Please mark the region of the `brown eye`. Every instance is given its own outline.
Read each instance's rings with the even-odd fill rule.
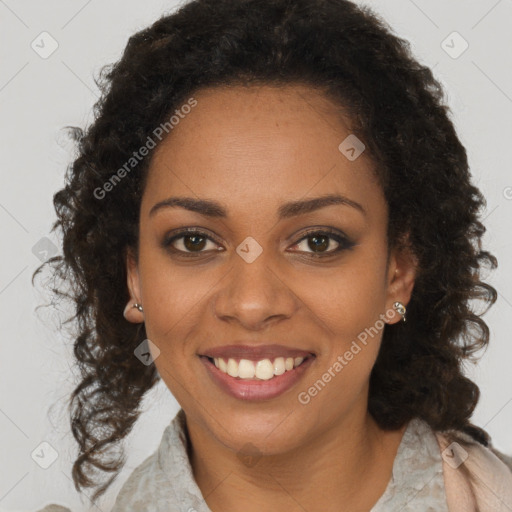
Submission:
[[[195,256],[207,251],[204,250],[207,245],[208,241],[214,243],[214,241],[204,232],[193,229],[183,230],[169,237],[165,238],[162,244],[163,247],[168,249],[175,253],[180,253],[184,256]],[[215,244],[211,249],[215,249]]]
[[[192,251],[200,250],[204,249],[205,243],[205,238],[199,235],[186,235],[182,237],[184,241],[183,244],[187,250]]]
[[[312,249],[313,251],[326,252],[330,244],[332,237],[325,235],[319,235],[307,236],[304,240],[308,240],[308,247]]]
[[[336,232],[330,231],[310,231],[295,244],[294,247],[299,246],[303,241],[307,240],[307,248],[311,249],[310,253],[312,257],[316,257],[329,256],[338,253],[343,250],[352,248],[355,244],[347,238]],[[334,249],[328,250],[332,244],[333,239],[337,245]],[[300,251],[304,252],[308,253],[308,251]]]

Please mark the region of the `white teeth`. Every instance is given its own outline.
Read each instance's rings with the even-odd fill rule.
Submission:
[[[242,359],[239,364],[238,366],[239,370],[239,374],[237,375],[241,378],[250,379],[254,378],[255,374],[255,367],[252,361]],[[234,361],[231,358],[230,361]]]
[[[277,376],[285,373],[286,369],[285,368],[285,362],[283,357],[279,357],[274,360],[274,369],[273,373]]]
[[[224,359],[220,358],[218,358],[219,365],[219,369],[225,373],[227,373],[227,364]],[[214,360],[215,362],[215,359]]]
[[[302,363],[304,359],[303,357],[296,357],[294,360],[294,367],[296,367]]]
[[[264,359],[259,361],[256,363],[255,376],[260,379],[265,380],[271,379],[274,375],[273,366],[272,362],[268,359]]]
[[[228,360],[227,368],[227,372],[230,376],[234,377],[238,377],[238,368],[239,366],[235,360],[231,359]]]
[[[273,362],[267,358],[258,361],[254,361],[245,359],[241,359],[239,363],[234,359],[230,358],[227,362],[222,358],[214,358],[214,364],[219,370],[233,377],[238,377],[242,379],[252,379],[256,378],[262,380],[268,380],[276,376],[282,375],[287,371],[289,371],[298,366],[304,361],[303,357],[292,358],[276,357]]]

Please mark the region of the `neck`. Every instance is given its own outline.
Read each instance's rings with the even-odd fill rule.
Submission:
[[[212,512],[235,512],[243,508],[244,512],[288,510],[304,512],[357,511],[368,512],[384,492],[391,477],[394,459],[406,425],[397,431],[382,431],[365,409],[359,414],[344,418],[327,427],[313,439],[291,451],[274,455],[263,455],[248,462],[241,459],[236,453],[214,439],[196,423],[186,423],[191,445],[189,454],[195,480]]]

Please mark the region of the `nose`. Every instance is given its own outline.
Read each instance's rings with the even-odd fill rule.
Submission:
[[[293,292],[284,272],[280,272],[279,265],[272,261],[272,256],[264,251],[254,261],[248,262],[238,255],[234,256],[233,266],[223,281],[224,285],[214,297],[213,305],[215,316],[225,322],[236,323],[248,330],[260,330],[265,328],[268,324],[290,319],[299,307],[299,301]]]

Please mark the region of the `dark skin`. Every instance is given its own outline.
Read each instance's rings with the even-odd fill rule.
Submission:
[[[347,351],[356,337],[388,311],[388,325],[402,320],[392,307],[395,300],[407,305],[414,285],[416,264],[410,252],[388,249],[386,234],[388,210],[384,195],[373,173],[372,161],[364,153],[351,162],[337,148],[350,133],[349,123],[319,91],[297,85],[279,89],[270,86],[203,89],[194,95],[198,103],[155,150],[141,204],[139,260],[127,257],[128,281],[132,302],[143,304],[144,312],[128,308],[128,320],[145,323],[148,337],[161,351],[154,361],[163,380],[186,413],[188,432],[192,446],[190,457],[195,478],[210,509],[215,512],[252,511],[368,512],[385,490],[405,427],[397,431],[382,431],[367,411],[369,379],[381,343],[382,328],[307,405],[298,402],[298,393],[306,391]],[[240,339],[277,343],[314,352],[317,357],[297,385],[272,400],[250,402],[231,397],[212,383],[198,355],[207,349]],[[337,192],[362,206],[362,210],[349,204],[335,204],[298,216],[277,220],[277,210],[283,202],[310,198]],[[216,200],[229,212],[225,219],[212,218],[181,208],[162,208],[152,215],[148,212],[157,203],[173,195]],[[196,257],[184,257],[161,245],[166,233],[185,227],[198,227],[209,235]],[[355,245],[333,253],[340,243],[332,239],[319,251],[333,254],[314,259],[315,250],[303,231],[316,227],[331,228],[344,234]],[[250,265],[235,250],[250,235],[264,250]],[[255,465],[247,465],[236,455],[248,443],[258,448],[259,458]],[[173,242],[176,251],[192,252],[184,237]]]

